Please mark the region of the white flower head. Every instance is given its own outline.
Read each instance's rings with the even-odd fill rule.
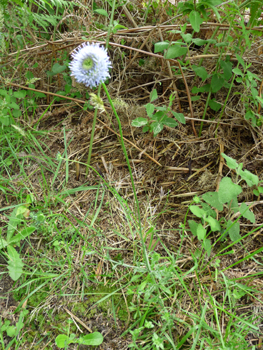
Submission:
[[[73,60],[70,62],[69,67],[71,71],[71,76],[75,76],[74,77],[78,83],[82,83],[89,87],[95,87],[106,80],[110,76],[109,72],[109,68],[112,68],[111,61],[110,63],[109,57],[105,48],[98,43],[84,43],[75,49],[72,54]]]

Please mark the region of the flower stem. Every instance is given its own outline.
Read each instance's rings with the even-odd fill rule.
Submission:
[[[98,109],[96,106],[94,113],[94,117],[92,126],[92,130],[91,134],[89,150],[87,163],[86,172],[87,177],[89,173],[89,172],[91,156],[92,152],[92,148],[95,130],[97,114],[98,114]],[[106,41],[106,49],[108,48],[110,36],[112,29],[113,22],[114,18],[114,15],[116,0],[113,0],[111,14],[110,22],[108,27],[108,31]],[[100,83],[98,90],[97,96],[100,97],[101,85]]]
[[[142,232],[141,220],[139,203],[138,200],[137,196],[134,182],[131,168],[127,152],[125,146],[123,138],[122,128],[121,126],[121,122],[117,113],[106,86],[103,82],[102,85],[106,94],[114,114],[117,120],[119,128],[119,132],[121,137],[121,144],[126,161],[129,170],[133,191],[136,205],[138,222],[139,228],[139,233],[143,250],[146,266],[149,272],[151,272],[151,269],[145,244]]]
[[[92,148],[94,136],[96,123],[96,120],[98,112],[98,108],[95,108],[93,121],[91,135],[90,139],[90,143],[88,157],[86,171],[86,175],[88,176],[90,164],[91,156],[92,152]],[[101,87],[101,83],[98,88],[98,98],[100,95]]]

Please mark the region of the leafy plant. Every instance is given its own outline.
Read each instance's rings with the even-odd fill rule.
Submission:
[[[148,119],[143,117],[139,117],[132,121],[132,126],[137,127],[143,127],[143,132],[153,132],[154,137],[155,136],[162,131],[164,126],[172,127],[176,127],[178,124],[175,119],[167,116],[171,113],[177,120],[183,124],[185,124],[185,119],[183,113],[177,113],[172,110],[172,104],[176,94],[171,94],[169,98],[169,103],[168,107],[164,106],[160,107],[156,107],[154,104],[150,103],[146,104],[145,106],[148,117]],[[158,97],[156,89],[154,89],[150,95],[150,102],[155,101]],[[156,109],[157,113],[154,113]]]
[[[197,205],[190,205],[189,209],[195,216],[201,219],[201,224],[193,220],[187,220],[191,231],[202,243],[203,248],[209,256],[211,252],[211,240],[207,237],[213,232],[221,232],[221,239],[225,239],[227,234],[233,242],[239,241],[241,239],[240,230],[240,225],[238,220],[242,217],[254,223],[255,223],[255,217],[253,213],[245,203],[238,205],[238,195],[242,193],[242,188],[238,183],[243,180],[246,182],[249,187],[258,186],[259,180],[257,176],[246,170],[242,170],[243,165],[242,163],[238,164],[235,160],[222,153],[222,156],[226,159],[228,168],[236,171],[237,177],[235,184],[229,177],[226,177],[221,180],[218,192],[208,192],[200,197],[195,197],[194,201]],[[217,221],[217,212],[222,212],[225,206],[233,216],[227,220],[223,217]],[[258,194],[262,192],[262,187],[259,186],[255,193]]]
[[[59,348],[67,348],[67,345],[72,344],[79,344],[93,346],[99,346],[103,341],[103,337],[100,332],[95,332],[90,334],[89,334],[82,337],[76,338],[76,334],[72,334],[69,336],[62,334],[58,335],[55,340],[56,344]]]
[[[14,349],[18,349],[19,344],[19,340],[18,340],[20,332],[23,329],[24,325],[23,321],[25,316],[28,314],[28,310],[24,309],[22,309],[21,313],[20,313],[18,321],[15,325],[11,325],[11,323],[9,320],[5,320],[3,323],[0,317],[0,343],[2,344],[2,348],[3,350]],[[12,338],[6,346],[4,340],[5,338],[5,333],[8,337]],[[13,347],[14,345],[15,343],[15,348]]]
[[[9,274],[11,278],[15,281],[22,275],[23,263],[20,257],[20,255],[14,247],[15,246],[19,245],[20,241],[23,240],[30,235],[35,231],[35,226],[30,226],[25,228],[24,229],[22,225],[26,219],[29,215],[29,210],[27,206],[23,205],[19,205],[14,209],[9,217],[9,220],[7,228],[6,238],[4,240],[1,229],[0,245],[0,249],[7,259]],[[15,235],[16,231],[18,233]],[[6,249],[6,251],[3,250]]]

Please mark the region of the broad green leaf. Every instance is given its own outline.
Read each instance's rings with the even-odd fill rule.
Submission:
[[[236,54],[236,58],[237,58],[239,65],[240,63],[245,70],[245,63],[243,59],[240,55]],[[244,74],[240,71],[242,75]]]
[[[240,231],[240,224],[237,222],[233,224],[233,223],[230,219],[227,223],[227,228],[229,228],[228,232],[229,234],[229,236],[232,241],[233,242],[241,238]],[[232,227],[230,226],[233,225]]]
[[[19,254],[12,246],[8,246],[7,248],[8,258],[8,268],[10,277],[15,281],[19,279],[19,278],[22,274],[22,269],[24,265],[21,259],[20,258]]]
[[[79,342],[79,344],[95,346],[99,346],[103,342],[103,338],[102,334],[98,332],[93,332],[95,333],[88,334],[82,337],[80,337]]]
[[[197,231],[198,223],[197,223],[193,220],[188,220],[188,222],[190,229],[191,233],[195,236],[197,236]]]
[[[226,177],[221,180],[219,188],[218,195],[219,200],[221,203],[225,203],[229,202],[234,198],[238,196],[242,191],[242,190],[241,186],[238,185],[233,183],[231,179],[228,177]]]
[[[218,91],[223,87],[225,80],[224,78],[217,74],[215,74],[212,76],[211,83],[212,92],[214,92],[214,93]]]
[[[231,70],[233,71],[232,72],[235,74],[243,77],[243,73],[239,68],[235,68]]]
[[[197,236],[200,241],[204,239],[206,235],[206,229],[200,224],[198,224],[197,231]]]
[[[244,203],[242,203],[239,210],[243,217],[249,220],[250,222],[255,223],[255,216],[253,212],[249,210],[249,207]]]
[[[209,224],[210,226],[212,231],[214,232],[216,231],[220,231],[221,229],[221,227],[218,221],[210,216],[209,216],[205,219]]]
[[[194,101],[192,102],[197,101],[201,99],[201,96],[191,96],[191,101]]]
[[[190,33],[181,33],[181,35],[183,39],[186,43],[190,43],[192,40],[192,34]]]
[[[154,53],[162,52],[163,51],[168,48],[170,44],[168,43],[170,42],[158,42],[154,44]]]
[[[207,92],[211,91],[210,90],[211,84],[205,84],[205,85],[199,88],[195,86],[192,88],[192,93]]]
[[[14,337],[16,333],[16,327],[14,326],[9,326],[8,328],[7,326],[6,332],[9,337]]]
[[[221,153],[222,157],[226,160],[227,164],[227,166],[231,169],[236,169],[238,168],[238,164],[235,159],[232,158],[223,153]]]
[[[199,207],[199,206],[192,205],[191,204],[189,208],[192,213],[196,216],[200,218],[206,217],[206,211]]]
[[[203,20],[200,15],[199,12],[195,11],[191,11],[190,16],[189,14],[189,19],[192,26],[195,31],[198,32],[200,31],[200,26],[203,22]]]
[[[201,203],[202,207],[206,213],[206,216],[212,216],[210,217],[216,218],[217,216],[216,212],[215,212],[210,205],[204,202]]]
[[[169,47],[165,55],[165,59],[172,59],[185,55],[187,53],[188,49],[187,47],[182,47],[183,44],[179,45],[173,45]]]
[[[183,124],[184,124],[186,123],[184,115],[185,114],[179,113],[172,111],[173,116],[180,122]]]
[[[158,98],[157,90],[155,89],[151,91],[150,96],[150,101],[152,102]]]
[[[163,116],[164,118],[165,112],[163,111],[159,111],[154,114],[151,118],[151,119],[155,121],[162,122]]]
[[[239,174],[243,180],[245,180],[248,186],[251,187],[254,185],[258,185],[259,180],[258,176],[251,173],[250,171],[246,170],[241,170],[239,173]]]
[[[24,229],[15,236],[11,238],[11,240],[7,243],[10,244],[14,244],[20,242],[22,240],[23,240],[30,235],[36,230],[36,228],[32,226],[28,227]]]
[[[151,125],[154,136],[155,136],[162,131],[164,126],[163,123],[157,122],[155,122]]]
[[[149,103],[143,106],[146,108],[147,115],[150,117],[151,117],[154,111],[155,107],[153,104]]]
[[[193,39],[192,40],[192,41],[195,45],[200,46],[206,45],[205,44],[209,41],[198,38],[195,38]]]
[[[67,68],[66,65],[61,65],[57,63],[55,63],[52,68],[52,73],[57,74],[62,73]]]
[[[209,105],[212,110],[216,111],[216,112],[220,110],[221,106],[222,105],[215,101],[217,100],[213,99],[211,99],[213,100],[209,100]]]
[[[239,207],[237,197],[236,197],[232,199],[230,203],[230,206],[231,210],[235,213],[239,212]]]
[[[26,94],[27,94],[26,90],[19,90],[14,92],[14,96],[17,98],[25,98]]]
[[[219,201],[218,192],[208,192],[203,195],[202,196],[203,199],[209,204],[213,207],[214,207],[220,211],[224,210],[223,209],[223,206],[221,202]]]
[[[140,127],[145,125],[149,122],[148,121],[146,118],[140,117],[132,121],[131,125],[135,127]]]
[[[95,12],[93,13],[96,13],[100,15],[102,15],[106,17],[108,17],[108,12],[106,10],[102,9],[97,9],[93,11]]]
[[[209,239],[204,239],[202,245],[208,256],[210,256],[211,252],[211,240]]]
[[[145,125],[142,130],[143,133],[145,133],[149,131],[150,129],[149,125]]]
[[[55,342],[57,346],[57,347],[61,348],[65,348],[65,346],[69,344],[70,341],[68,336],[63,334],[61,334],[57,336],[55,340]]]
[[[224,73],[223,75],[226,81],[227,79],[227,81],[231,78],[232,74],[232,69],[233,63],[229,61],[228,62],[224,61],[220,61],[220,64],[222,68]]]
[[[204,81],[207,79],[208,75],[207,71],[206,71],[205,67],[201,66],[202,67],[195,66],[197,65],[192,65],[192,67],[197,76],[201,78],[203,82]]]
[[[167,126],[173,128],[171,127],[176,127],[178,124],[174,119],[167,117],[165,118],[164,118],[162,122],[163,122],[163,124]]]

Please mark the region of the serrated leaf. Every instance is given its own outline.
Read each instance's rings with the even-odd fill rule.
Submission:
[[[140,127],[145,125],[149,122],[148,121],[146,118],[140,117],[132,121],[131,125],[135,127]]]
[[[8,243],[4,238],[3,240],[2,236],[0,236],[0,250],[6,247],[7,245],[8,247]]]
[[[212,231],[214,232],[216,231],[220,231],[221,229],[221,227],[218,221],[210,216],[209,216],[205,219],[209,224],[210,226]]]
[[[165,56],[165,59],[172,59],[185,55],[187,53],[188,49],[187,47],[182,47],[179,45],[173,45],[168,48],[168,49]]]
[[[218,195],[219,200],[221,203],[225,203],[230,202],[233,198],[237,197],[241,192],[242,194],[242,190],[241,186],[238,185],[233,183],[231,179],[227,177],[226,177],[221,180],[219,188]]]
[[[162,52],[163,51],[168,48],[170,44],[168,43],[170,42],[158,42],[154,44],[154,53]]]
[[[249,207],[244,203],[242,203],[239,210],[243,217],[249,220],[250,222],[255,223],[255,216],[253,212],[249,210]]]
[[[198,32],[200,31],[200,26],[203,22],[203,20],[200,15],[199,12],[195,11],[191,11],[190,16],[189,14],[189,19],[192,26],[195,31]]]

